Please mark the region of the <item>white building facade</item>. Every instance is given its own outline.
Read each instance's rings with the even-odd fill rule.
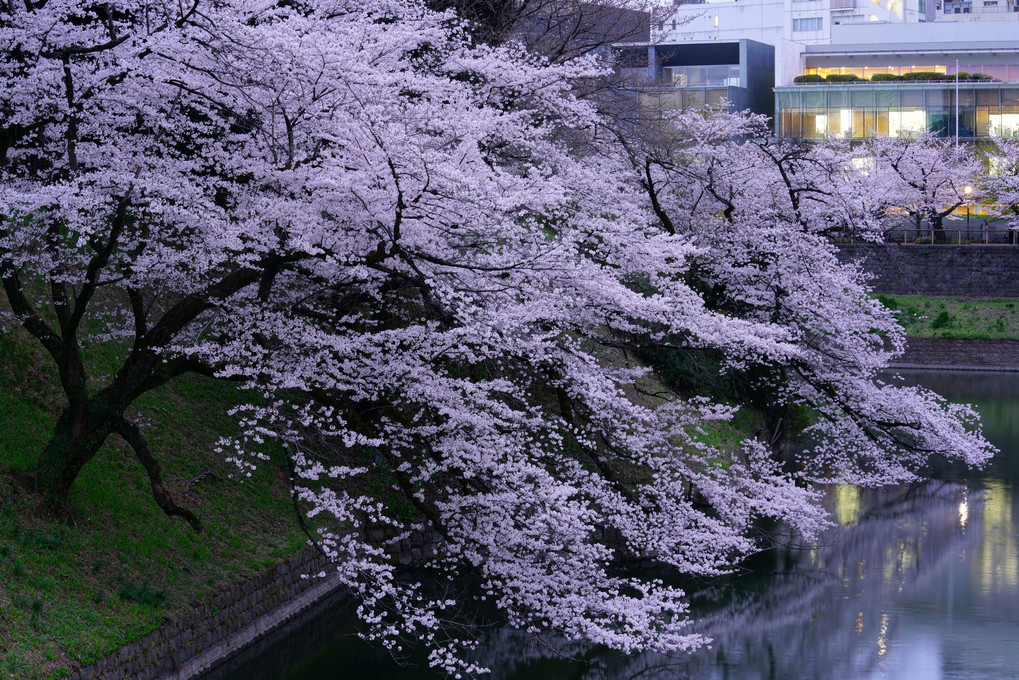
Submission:
[[[874,45],[969,40],[956,33],[979,23],[978,34],[986,30],[989,24],[998,26],[994,38],[1019,39],[1019,0],[964,0],[934,0],[694,0],[675,5],[673,17],[653,28],[653,41],[675,44],[748,39],[775,46],[775,86],[791,85],[794,78],[808,72],[804,56],[807,45],[870,44]]]

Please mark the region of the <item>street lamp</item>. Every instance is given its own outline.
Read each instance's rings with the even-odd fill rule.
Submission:
[[[970,215],[971,211],[970,204],[970,197],[973,191],[973,187],[970,185],[966,185],[964,188],[964,192],[966,203],[966,219],[967,239],[971,238],[969,232],[970,226]]]

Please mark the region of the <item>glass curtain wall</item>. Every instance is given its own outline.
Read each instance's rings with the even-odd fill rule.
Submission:
[[[955,88],[947,85],[935,87],[877,87],[869,86],[837,87],[825,86],[777,90],[777,117],[780,136],[786,138],[819,138],[831,135],[844,137],[861,138],[877,135],[898,136],[907,135],[927,128],[944,137],[954,137],[956,119]],[[983,88],[961,87],[959,94],[959,137],[967,139],[999,137],[1019,137],[1019,88]]]
[[[663,72],[665,83],[680,87],[740,87],[740,65],[715,65],[693,66],[685,65],[683,66],[664,67]]]
[[[708,106],[717,107],[724,101],[735,99],[732,92],[728,88],[716,89],[699,88],[695,89],[674,91],[646,91],[638,93],[638,101],[641,107],[652,109],[702,109]]]

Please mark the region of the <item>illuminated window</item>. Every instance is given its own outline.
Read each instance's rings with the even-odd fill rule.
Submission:
[[[1008,109],[1019,109],[1019,107],[1015,107],[1003,106],[1001,115],[989,115],[990,134],[994,137],[1019,137],[1019,111],[1010,113],[1004,112]]]
[[[910,136],[925,129],[926,125],[926,116],[924,110],[905,110],[900,112],[894,111],[889,111],[888,132],[888,136],[893,137]]]

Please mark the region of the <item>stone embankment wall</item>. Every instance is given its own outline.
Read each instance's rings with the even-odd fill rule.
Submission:
[[[1007,245],[963,245],[841,244],[840,260],[862,260],[864,270],[874,276],[871,285],[876,293],[914,295],[951,296],[978,299],[1002,297],[1019,299],[1019,247]],[[990,370],[1019,371],[1019,341],[940,338],[910,338],[904,355],[894,362],[893,366],[903,368],[934,368],[960,370]]]
[[[967,297],[972,298],[1019,297],[1019,247],[1007,245],[959,245],[945,244],[923,245],[881,244],[844,244],[839,246],[841,260],[862,259],[864,269],[875,276],[871,284],[877,293]]]
[[[303,612],[335,588],[321,579],[307,577],[330,569],[325,559],[314,549],[309,549],[286,562],[225,590],[214,601],[163,625],[139,640],[130,643],[71,674],[72,680],[152,680],[192,678],[209,667]],[[435,556],[441,546],[442,536],[438,531],[423,529],[398,538],[391,531],[373,530],[366,537],[369,542],[386,547],[395,563],[409,565]],[[424,517],[418,517],[416,522],[424,527]]]
[[[178,621],[171,621],[140,639],[130,643],[71,674],[72,680],[155,680],[163,678],[188,678],[194,675],[188,668],[197,657],[227,640],[243,629],[316,587],[322,590],[323,580],[306,576],[322,571],[326,561],[317,551],[307,550],[297,556],[246,581],[229,587],[214,600]]]
[[[894,368],[924,368],[954,370],[974,370],[1019,371],[1019,341],[1008,340],[943,338],[908,338],[906,352],[893,363]]]

